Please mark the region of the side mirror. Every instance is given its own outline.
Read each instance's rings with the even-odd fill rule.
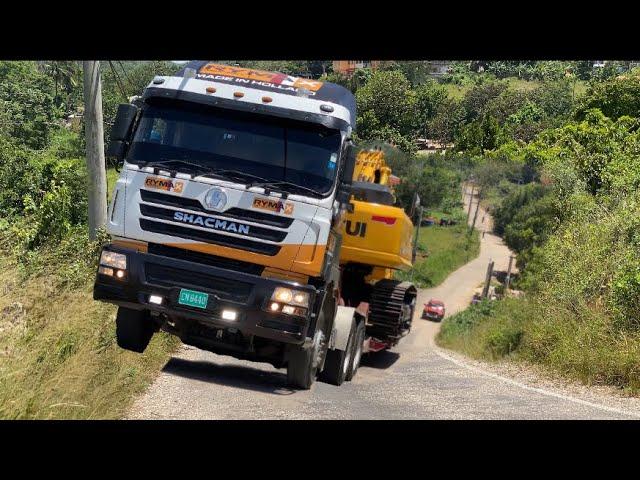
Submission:
[[[353,181],[353,176],[355,168],[356,162],[356,148],[349,139],[345,151],[345,160],[344,167],[341,180],[343,184],[351,185]]]
[[[115,120],[111,130],[110,139],[117,141],[128,141],[134,121],[138,113],[138,109],[135,105],[129,104],[119,104]]]
[[[106,158],[112,158],[118,161],[122,161],[126,153],[133,125],[138,112],[138,107],[131,104],[119,104],[115,120],[110,133],[110,139],[106,153]]]
[[[356,149],[350,139],[348,139],[344,154],[344,165],[336,198],[341,205],[346,205],[346,212],[353,213],[354,209],[354,205],[350,203],[351,193],[351,186],[353,182],[353,178],[356,162]]]
[[[107,146],[106,157],[115,159],[119,161],[123,160],[126,153],[126,145],[123,141],[117,140],[111,140]]]

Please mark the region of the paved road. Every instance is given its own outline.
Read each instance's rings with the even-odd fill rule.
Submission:
[[[287,388],[285,370],[276,370],[270,365],[241,361],[188,347],[181,349],[166,365],[157,380],[132,408],[129,418],[166,419],[583,419],[630,418],[620,410],[521,384],[499,376],[462,358],[435,347],[432,341],[440,325],[419,318],[417,311],[412,332],[392,351],[379,353],[363,359],[363,364],[354,380],[339,387],[318,382],[308,391],[297,391]],[[495,269],[506,270],[510,252],[498,237],[486,233],[482,239],[480,255],[453,273],[437,288],[421,290],[418,306],[433,296],[445,300],[448,315],[466,307],[476,287],[483,281],[490,258],[495,260]],[[480,229],[489,229],[490,218],[480,211],[477,221]]]

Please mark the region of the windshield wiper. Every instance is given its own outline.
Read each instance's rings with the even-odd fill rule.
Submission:
[[[237,170],[229,169],[212,169],[200,175],[203,176],[214,175],[225,176],[232,179],[252,179],[256,181],[266,182],[268,181],[266,178],[255,175]],[[245,182],[245,186],[249,185],[253,182]]]
[[[251,187],[271,187],[284,186],[289,187],[300,190],[322,197],[323,195],[322,193],[310,188],[295,184],[290,182],[284,181],[271,181],[273,182],[266,181],[268,182],[257,183],[253,183],[248,186]]]
[[[222,179],[241,179],[243,180],[250,179],[262,181],[267,181],[267,179],[262,177],[239,171],[230,169],[212,169],[206,166],[185,160],[179,159],[170,159],[166,158],[158,161],[143,162],[142,167],[154,167],[154,174],[158,172],[155,170],[159,166],[176,163],[188,166],[192,168],[192,173],[188,173],[191,178],[197,176],[210,177]],[[168,169],[173,177],[177,173],[172,169]],[[251,183],[244,181],[245,185]]]
[[[180,159],[168,159],[167,158],[157,161],[152,161],[142,162],[141,168],[150,167],[154,167],[154,173],[157,174],[158,167],[161,166],[173,163],[177,163],[179,164],[186,165],[192,168],[192,172],[196,169],[199,171],[203,170],[207,170],[207,167],[199,164]],[[173,178],[176,174],[176,170],[167,168],[167,172],[168,170]],[[194,173],[188,173],[192,179],[195,175]]]

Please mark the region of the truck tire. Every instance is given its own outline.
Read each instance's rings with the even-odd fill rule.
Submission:
[[[320,379],[324,382],[339,386],[345,381],[347,373],[351,365],[351,359],[353,354],[356,331],[355,322],[352,325],[346,349],[344,351],[336,349],[327,351],[324,368],[320,375]]]
[[[294,346],[290,349],[288,354],[287,375],[288,384],[296,388],[307,390],[311,388],[317,376],[318,367],[322,357],[322,350],[326,347],[324,334],[322,328],[318,328],[314,336],[313,344],[307,348],[300,346]]]
[[[296,346],[290,350],[287,368],[287,378],[288,384],[294,387],[306,390],[310,389],[315,380],[317,369],[313,367],[314,348],[309,348],[305,349]]]
[[[345,377],[345,381],[351,381],[356,374],[360,364],[363,348],[365,337],[365,324],[364,319],[357,324],[353,346],[353,351],[350,364]]]
[[[116,318],[116,331],[117,343],[121,348],[139,353],[143,353],[150,341],[156,329],[152,320],[147,311],[140,311],[119,307]]]

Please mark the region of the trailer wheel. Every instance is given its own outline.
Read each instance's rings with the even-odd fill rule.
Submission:
[[[355,333],[355,337],[353,347],[353,352],[351,361],[347,372],[345,378],[346,381],[351,381],[356,374],[359,367],[363,350],[363,346],[365,338],[365,321],[360,321],[357,325]]]
[[[142,310],[140,311],[119,307],[116,318],[116,333],[117,343],[121,348],[139,353],[143,353],[150,341],[156,329],[154,324],[147,311]]]
[[[354,324],[352,325],[347,345],[344,351],[336,349],[327,351],[326,358],[323,371],[321,372],[320,379],[324,382],[339,386],[345,381],[348,371],[350,367],[354,349],[353,346],[355,340],[356,328]]]

